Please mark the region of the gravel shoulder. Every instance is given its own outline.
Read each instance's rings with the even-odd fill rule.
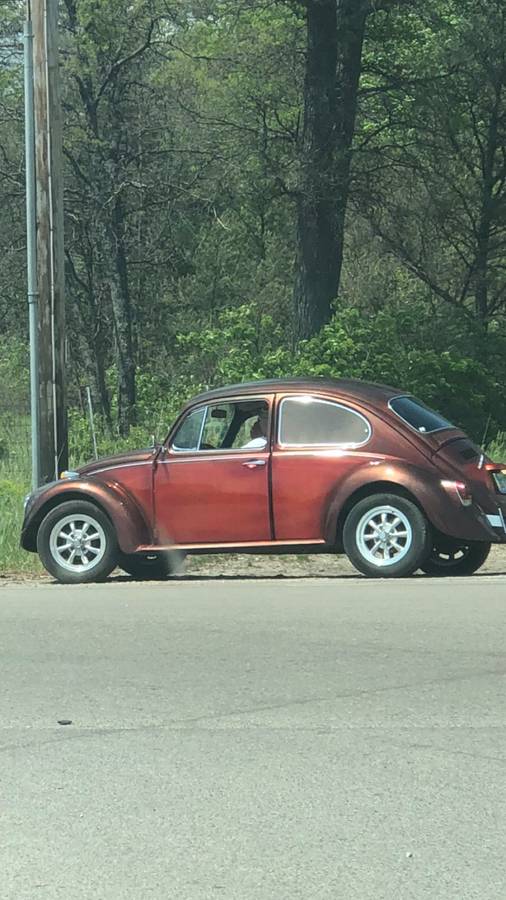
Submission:
[[[182,570],[177,577],[181,579],[218,578],[278,578],[361,577],[345,557],[330,554],[286,555],[222,554],[218,555],[190,556],[186,559]],[[506,546],[494,546],[488,559],[477,575],[506,575]],[[0,575],[0,587],[12,584],[32,582],[39,583],[52,583],[53,579],[47,574],[5,573]],[[133,581],[118,569],[109,580]]]

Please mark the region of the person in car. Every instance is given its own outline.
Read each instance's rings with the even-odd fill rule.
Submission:
[[[250,432],[250,441],[243,445],[241,449],[264,449],[267,445],[268,416],[268,412],[267,408],[262,408],[252,426]]]

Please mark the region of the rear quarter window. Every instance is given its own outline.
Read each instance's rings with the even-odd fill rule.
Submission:
[[[389,402],[389,406],[396,415],[413,428],[421,433],[429,433],[444,429],[456,427],[437,412],[431,409],[415,398],[407,396],[395,397]]]
[[[358,447],[364,445],[371,436],[371,426],[362,414],[350,408],[334,402],[307,396],[285,398],[281,403],[279,427],[279,443],[283,446],[333,446]]]

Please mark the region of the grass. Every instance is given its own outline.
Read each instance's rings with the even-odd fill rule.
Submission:
[[[28,416],[21,416],[1,414],[0,419],[0,573],[36,573],[44,571],[36,554],[26,552],[19,545],[20,534],[23,516],[23,499],[31,491],[31,462],[30,421]],[[87,421],[76,417],[71,417],[70,445],[74,450],[71,461],[71,467],[81,464],[92,458],[91,443]],[[149,441],[144,428],[138,428],[133,430],[129,440],[118,440],[99,435],[99,455],[107,455],[131,447],[146,446]]]
[[[36,555],[23,551],[19,545],[20,533],[23,516],[23,499],[30,490],[30,443],[29,420],[23,416],[18,418],[2,416],[0,425],[0,572],[23,572],[30,573],[43,571]]]

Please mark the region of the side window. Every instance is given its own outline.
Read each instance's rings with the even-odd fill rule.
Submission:
[[[199,448],[204,420],[206,412],[206,408],[202,408],[187,415],[179,427],[172,442],[172,449],[176,451],[191,451]]]
[[[371,435],[371,427],[363,415],[331,401],[321,400],[313,397],[305,396],[286,399],[281,402],[279,429],[279,444],[287,446],[304,446],[341,445],[357,447],[366,443]]]
[[[421,433],[428,433],[449,428],[456,428],[450,422],[415,398],[410,396],[400,396],[392,399],[389,404],[391,409],[404,421]]]
[[[234,417],[234,404],[223,404],[215,406],[208,406],[199,449],[203,450],[210,449],[219,449],[223,447],[228,433]]]
[[[237,408],[238,417],[237,424],[239,426],[235,435],[231,435],[231,447],[234,449],[265,449],[268,444],[269,422],[269,409],[267,401],[257,401],[253,404],[249,403],[237,404]]]
[[[269,406],[266,400],[248,400],[210,405],[189,413],[180,425],[171,444],[172,450],[177,452],[206,451],[214,450],[265,449],[268,444]]]

